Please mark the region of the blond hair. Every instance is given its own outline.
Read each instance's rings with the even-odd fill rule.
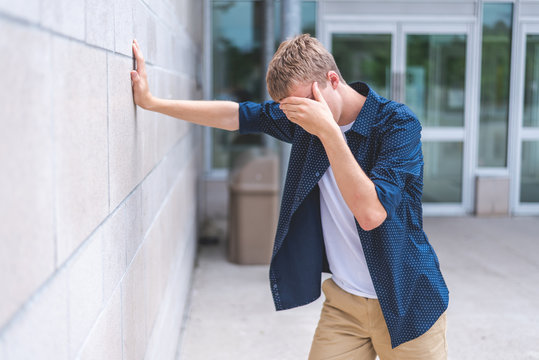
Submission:
[[[279,101],[288,96],[292,86],[299,84],[311,83],[317,81],[323,89],[325,86],[328,71],[335,71],[343,82],[344,81],[338,69],[333,57],[316,38],[312,37],[308,34],[302,34],[281,43],[269,64],[266,76],[266,80],[268,92],[274,101]]]

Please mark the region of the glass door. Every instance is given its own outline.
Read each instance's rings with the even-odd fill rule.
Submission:
[[[518,149],[516,153],[517,158],[515,162],[518,166],[513,197],[515,205],[515,213],[537,213],[539,209],[539,24],[523,24],[520,39],[519,49],[520,59],[520,84],[517,97],[519,110],[517,118],[518,127],[517,131],[518,139],[517,145]]]
[[[391,97],[391,54],[392,34],[337,33],[332,36],[333,55],[341,73],[346,81],[353,81],[360,80],[366,83],[379,94],[387,98]]]
[[[471,193],[471,167],[466,130],[470,110],[469,105],[471,97],[469,82],[471,65],[469,55],[471,26],[449,24],[445,26],[438,24],[413,25],[401,22],[385,23],[335,21],[325,24],[323,39],[331,50],[344,78],[348,82],[358,80],[366,82],[382,96],[407,104],[418,117],[423,126],[422,137],[425,166],[424,175],[423,203],[426,214],[458,214],[472,211]]]
[[[394,78],[394,70],[396,63],[395,39],[397,31],[396,24],[386,23],[372,23],[343,22],[338,21],[325,24],[326,31],[322,36],[322,40],[333,55],[343,77],[348,82],[361,81],[366,83],[380,95],[390,99],[395,93],[393,87],[396,82]]]
[[[468,122],[470,92],[468,72],[471,66],[469,54],[469,41],[470,27],[463,25],[404,25],[400,36],[405,54],[399,61],[405,75],[404,90],[404,101],[419,118],[423,126],[422,135],[424,162],[424,177],[423,202],[426,214],[446,214],[470,212],[472,206],[470,192],[470,164],[465,130]]]

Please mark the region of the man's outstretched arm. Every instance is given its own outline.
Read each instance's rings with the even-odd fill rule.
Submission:
[[[192,100],[173,100],[161,99],[153,96],[149,90],[144,58],[138,43],[134,40],[132,46],[137,64],[137,70],[132,70],[131,75],[134,99],[136,104],[145,109],[161,113],[193,123],[206,126],[232,131],[239,129],[239,104],[231,101],[214,101]]]

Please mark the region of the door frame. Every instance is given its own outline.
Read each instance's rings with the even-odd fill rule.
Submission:
[[[424,215],[436,216],[441,215],[463,215],[473,212],[475,191],[474,182],[474,174],[476,154],[476,148],[473,144],[477,134],[477,123],[473,120],[478,118],[478,92],[480,77],[477,75],[480,67],[479,56],[480,49],[475,19],[466,18],[460,19],[449,19],[445,18],[440,21],[430,18],[417,18],[397,19],[393,17],[383,18],[378,18],[355,16],[319,16],[318,31],[320,40],[328,50],[332,51],[332,34],[336,33],[357,34],[392,34],[391,75],[392,99],[403,102],[405,97],[405,87],[404,76],[406,68],[406,36],[410,34],[465,34],[467,39],[466,52],[465,97],[464,123],[463,127],[438,128],[423,128],[422,135],[422,141],[463,141],[462,197],[460,203],[423,203]]]
[[[522,142],[526,140],[532,140],[539,141],[539,127],[535,128],[527,128],[523,126],[524,94],[526,63],[526,44],[527,34],[539,35],[539,22],[527,21],[524,20],[519,23],[518,29],[515,60],[516,65],[515,78],[516,83],[513,87],[514,110],[511,119],[512,129],[514,132],[514,145],[515,151],[512,152],[512,163],[514,164],[510,195],[512,212],[516,215],[536,215],[539,211],[539,203],[524,203],[520,202]]]

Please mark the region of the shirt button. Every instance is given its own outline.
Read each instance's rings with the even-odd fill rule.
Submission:
[[[319,177],[321,175],[319,174],[321,173],[317,172],[315,173],[316,177]]]

